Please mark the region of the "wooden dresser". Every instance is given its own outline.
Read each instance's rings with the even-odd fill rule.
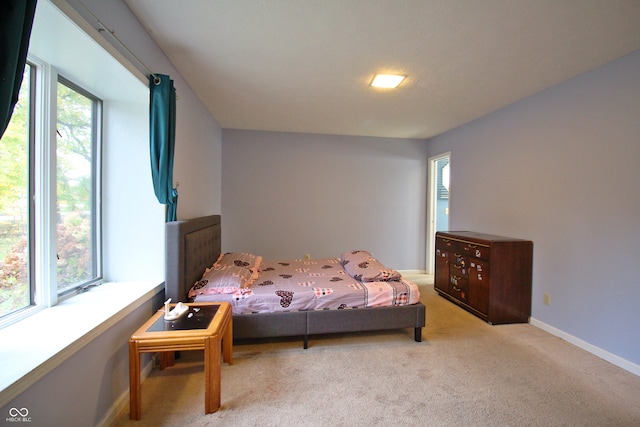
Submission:
[[[533,243],[530,241],[467,231],[453,232],[436,232],[436,250],[434,287],[439,294],[464,308],[491,324],[520,323],[528,323],[531,311],[532,277],[532,263]]]

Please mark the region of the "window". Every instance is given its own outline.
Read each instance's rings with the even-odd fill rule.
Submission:
[[[0,142],[1,151],[0,162],[0,316],[11,314],[33,304],[33,290],[31,286],[31,270],[30,255],[31,239],[30,214],[32,210],[29,202],[32,185],[30,181],[32,167],[30,159],[33,137],[30,122],[34,104],[32,94],[34,67],[26,65],[18,100],[8,127]]]
[[[19,99],[8,128],[1,140],[0,173],[0,320],[4,320],[20,311],[35,305],[53,305],[61,297],[99,282],[102,278],[100,232],[100,162],[101,100],[55,73],[53,68],[34,59],[26,67]],[[47,120],[50,111],[54,111],[56,120]],[[46,83],[57,80],[57,84]]]
[[[57,88],[56,199],[56,238],[57,284],[58,294],[63,294],[78,287],[99,279],[99,248],[98,243],[99,217],[97,209],[97,198],[99,191],[97,184],[97,150],[100,110],[100,103],[98,99],[60,77]]]

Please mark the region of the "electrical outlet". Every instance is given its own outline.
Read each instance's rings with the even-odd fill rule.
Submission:
[[[546,293],[543,294],[544,304],[546,305],[550,305],[550,294]]]
[[[309,254],[305,254],[305,260],[309,260],[311,259],[311,255]]]

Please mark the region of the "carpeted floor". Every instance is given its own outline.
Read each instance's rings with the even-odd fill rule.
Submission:
[[[142,421],[128,421],[128,406],[119,414],[113,426],[262,426],[315,425],[364,426],[374,425],[457,426],[640,426],[640,378],[528,324],[491,326],[440,297],[428,285],[421,285],[421,299],[428,309],[422,344],[413,341],[413,330],[311,337],[309,349],[303,350],[301,340],[275,340],[234,345],[234,365],[222,367],[222,408],[214,414],[204,415],[204,388],[202,352],[186,352],[176,366],[163,371],[155,369],[142,385]]]

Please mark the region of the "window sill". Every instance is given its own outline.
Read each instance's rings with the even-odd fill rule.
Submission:
[[[0,330],[0,367],[0,407],[4,406],[91,341],[110,328],[141,305],[163,290],[164,283],[142,282],[110,282],[94,288],[90,291],[65,300],[55,306],[40,311],[12,325]]]

